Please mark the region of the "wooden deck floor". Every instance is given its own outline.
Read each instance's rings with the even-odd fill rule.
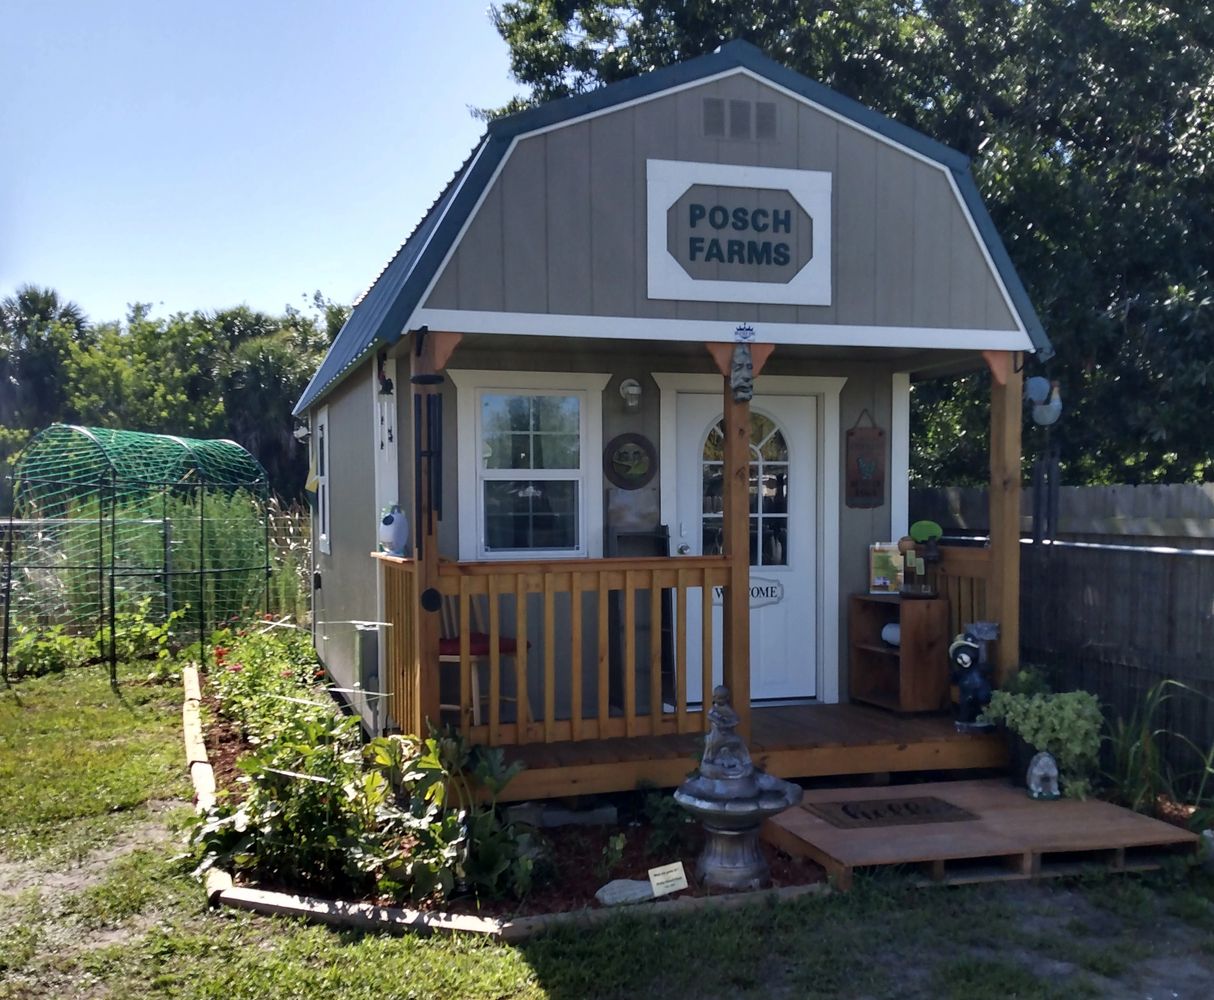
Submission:
[[[890,866],[921,866],[927,880],[951,883],[1011,880],[1070,874],[1088,870],[1125,871],[1155,868],[1170,851],[1195,851],[1199,838],[1190,832],[1099,800],[1034,801],[1004,780],[926,783],[882,788],[819,789],[805,792],[803,803],[765,822],[761,835],[788,854],[807,857],[825,866],[839,889],[849,888],[855,868]],[[809,810],[816,804],[830,802],[863,803],[908,796],[931,796],[972,813],[972,818],[956,821],[843,829]]]
[[[775,776],[794,778],[914,771],[980,769],[1006,766],[1006,747],[1002,737],[956,733],[950,716],[902,716],[866,706],[846,704],[773,707],[758,707],[752,710],[751,754],[755,761]],[[662,787],[674,787],[694,768],[703,739],[699,734],[534,744],[505,748],[508,761],[521,760],[527,768],[506,787],[503,801],[630,790],[643,781]]]

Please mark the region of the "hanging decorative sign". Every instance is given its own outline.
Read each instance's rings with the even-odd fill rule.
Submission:
[[[610,440],[604,450],[604,475],[612,484],[625,490],[636,490],[648,484],[657,472],[657,457],[655,448],[651,441],[643,435],[635,433],[624,433]]]
[[[884,430],[876,426],[868,410],[864,409],[853,427],[847,431],[845,454],[846,505],[851,508],[875,508],[883,505],[885,490],[886,436]],[[870,426],[861,428],[861,423],[867,416]]]

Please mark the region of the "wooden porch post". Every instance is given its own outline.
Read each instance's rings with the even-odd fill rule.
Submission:
[[[1018,368],[1022,358],[1017,352],[984,352],[992,374],[990,429],[990,476],[989,503],[991,570],[988,612],[1000,625],[1000,637],[995,650],[996,679],[1001,686],[1018,667],[1020,639],[1020,523],[1022,398],[1023,374]]]
[[[420,608],[413,610],[417,615],[419,666],[419,712],[423,726],[422,737],[426,720],[438,726],[440,715],[440,667],[441,597],[438,572],[439,558],[437,528],[438,522],[433,501],[432,462],[417,454],[417,450],[425,451],[434,434],[441,434],[441,425],[432,427],[429,398],[436,396],[444,377],[440,374],[460,340],[460,334],[430,332],[424,328],[412,334],[409,349],[411,379],[410,391],[414,428],[414,466],[416,503],[413,513],[412,547],[417,570],[416,587]],[[440,451],[435,461],[442,461],[440,440],[433,443]]]
[[[730,689],[734,708],[740,719],[738,730],[744,739],[749,740],[751,719],[749,569],[749,483],[750,401],[736,401],[730,385],[730,372],[734,344],[708,342],[707,347],[723,376],[723,406],[725,439],[723,478],[723,548],[729,567],[723,598],[723,682]],[[757,377],[773,349],[773,345],[751,345],[753,376]],[[711,693],[704,692],[706,703]]]

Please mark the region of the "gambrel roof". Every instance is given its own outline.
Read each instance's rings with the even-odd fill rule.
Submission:
[[[946,169],[973,222],[976,234],[1006,293],[1016,319],[1039,356],[1049,357],[1054,352],[975,185],[966,156],[862,105],[771,60],[750,43],[730,42],[715,52],[579,95],[553,102],[491,122],[482,139],[401,248],[357,304],[294,409],[298,415],[324,398],[349,372],[378,349],[392,345],[402,337],[486,191],[518,138],[736,71],[744,71]]]

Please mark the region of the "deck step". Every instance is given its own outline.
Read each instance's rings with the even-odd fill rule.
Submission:
[[[901,868],[917,874],[920,884],[960,884],[1031,879],[1091,873],[1142,871],[1160,867],[1171,855],[1196,851],[1200,838],[1187,831],[1098,800],[1044,802],[1032,800],[1002,780],[946,782],[901,786],[908,796],[933,796],[974,814],[973,820],[843,829],[805,808],[806,804],[843,801],[861,803],[893,798],[894,788],[857,788],[809,791],[802,806],[788,810],[764,824],[763,837],[788,854],[811,859],[824,867],[840,889],[850,888],[856,869]]]

